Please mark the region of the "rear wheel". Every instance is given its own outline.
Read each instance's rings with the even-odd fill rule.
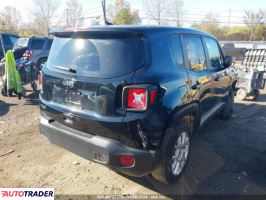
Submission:
[[[236,96],[238,100],[242,101],[246,99],[247,95],[247,91],[245,89],[241,88],[237,90],[237,92]]]
[[[190,138],[191,134],[190,121],[190,117],[188,117],[188,120],[185,119],[178,122],[173,126],[167,130],[166,135],[167,139],[162,148],[166,150],[163,154],[163,160],[157,168],[152,172],[152,176],[157,180],[164,183],[169,184],[177,182],[184,170],[188,160],[190,149]]]
[[[32,89],[35,91],[39,90],[38,89],[38,81],[36,80],[34,80],[31,84]]]
[[[45,64],[47,60],[47,58],[42,58],[38,61],[37,66],[37,70],[40,71]]]

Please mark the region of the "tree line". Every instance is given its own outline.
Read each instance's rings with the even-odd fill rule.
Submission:
[[[28,9],[30,21],[26,22],[21,21],[21,13],[14,7],[9,6],[0,11],[0,28],[1,32],[9,32],[18,34],[21,36],[27,37],[33,35],[48,35],[51,28],[54,27],[75,27],[81,25],[85,19],[83,7],[79,0],[66,0],[64,4],[64,12],[59,14],[60,1],[56,0],[32,0],[32,8]],[[107,10],[107,15],[110,21],[114,24],[142,24],[144,20],[148,20],[159,25],[169,25],[178,27],[182,27],[186,21],[186,17],[183,0],[147,0],[143,1],[143,7],[146,15],[140,17],[139,10],[132,9],[130,3],[126,0],[116,0],[113,4],[108,5]],[[266,10],[261,9],[257,11],[246,10],[241,18],[242,22],[241,25],[230,25],[230,21],[228,21],[228,25],[223,25],[219,20],[219,16],[212,13],[208,14],[199,21],[192,23],[191,27],[209,32],[214,35],[220,40],[246,40],[250,41],[257,40],[266,40]],[[100,18],[96,17],[93,21],[95,25],[100,24]]]
[[[254,41],[258,40],[261,41],[265,41],[266,39],[266,10],[251,11],[247,10],[242,17],[243,19],[243,25],[241,26],[223,26],[219,25],[217,18],[219,18],[212,13],[211,13],[206,16],[205,17],[201,23],[197,24],[193,24],[192,27],[198,29],[209,32],[210,33],[214,35],[220,40],[224,40],[247,41]]]

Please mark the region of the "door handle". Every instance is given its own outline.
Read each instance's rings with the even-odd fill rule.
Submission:
[[[200,89],[201,85],[198,81],[193,85],[192,85],[191,89],[192,87],[192,90],[196,90]]]
[[[220,81],[220,77],[218,76],[216,77],[214,77],[214,81]]]

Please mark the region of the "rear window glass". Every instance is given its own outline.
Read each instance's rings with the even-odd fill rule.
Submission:
[[[57,67],[61,67],[68,68],[76,70],[77,74],[89,77],[93,77],[110,78],[119,76],[124,75],[131,72],[144,65],[144,49],[143,42],[141,38],[136,36],[119,36],[121,37],[107,38],[103,37],[99,38],[65,38],[55,37],[49,56],[47,63],[47,67],[51,69],[57,70],[56,66]]]
[[[16,36],[12,36],[11,34],[10,39],[12,44],[14,47],[14,45],[18,39],[18,37]]]
[[[27,47],[29,39],[27,38],[19,38],[16,42],[14,46],[14,48],[21,47]]]
[[[42,49],[45,41],[43,40],[32,40],[31,45],[31,49]]]

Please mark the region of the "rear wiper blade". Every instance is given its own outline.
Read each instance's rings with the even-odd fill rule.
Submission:
[[[54,66],[54,68],[66,71],[73,73],[77,73],[78,72],[74,69],[61,66]]]

